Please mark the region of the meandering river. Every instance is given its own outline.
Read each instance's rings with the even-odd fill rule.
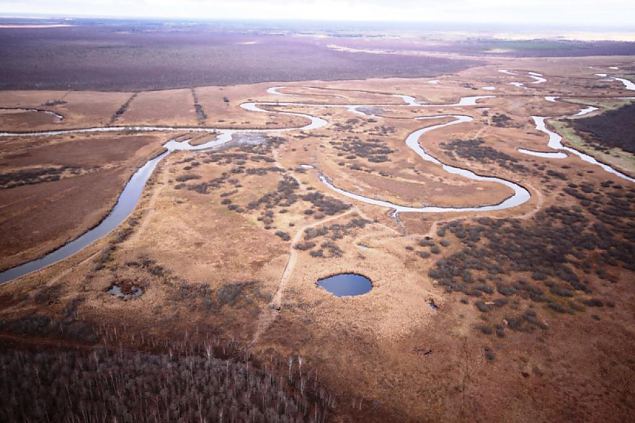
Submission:
[[[472,121],[473,117],[462,115],[439,115],[415,118],[418,120],[437,119],[450,117],[455,119],[449,122],[430,126],[412,132],[405,140],[406,145],[416,153],[425,161],[431,162],[442,167],[446,172],[459,175],[472,180],[499,183],[512,189],[515,193],[503,201],[496,204],[466,207],[455,207],[423,206],[417,207],[400,205],[387,201],[348,191],[338,187],[325,175],[320,175],[320,180],[332,190],[344,196],[364,203],[392,209],[394,214],[401,213],[432,213],[455,212],[496,211],[519,206],[530,199],[530,192],[518,184],[504,179],[488,176],[482,176],[464,168],[447,165],[428,153],[420,144],[421,137],[425,134],[441,128]]]
[[[582,160],[588,163],[596,165],[600,167],[605,171],[630,182],[635,182],[635,179],[623,173],[604,163],[599,161],[593,157],[580,151],[562,144],[562,136],[548,128],[546,124],[547,117],[539,116],[531,116],[537,130],[544,133],[548,136],[548,142],[547,146],[552,149],[560,151],[554,152],[541,152],[520,148],[517,149],[521,153],[539,157],[553,159],[563,159],[569,156],[565,152],[567,152],[577,156]],[[571,117],[581,117],[598,110],[598,108],[593,106],[586,106]],[[555,102],[556,97],[545,97],[546,101]]]
[[[165,152],[151,159],[136,171],[125,186],[112,210],[99,224],[72,241],[40,258],[15,267],[0,273],[0,283],[4,283],[41,269],[71,256],[80,251],[93,242],[105,236],[125,221],[135,208],[143,192],[145,186],[160,161],[175,151],[201,151],[216,148],[231,141],[234,135],[253,133],[273,134],[291,131],[306,131],[319,129],[329,124],[326,120],[309,114],[276,110],[276,107],[309,107],[344,108],[350,112],[366,116],[373,116],[363,111],[381,106],[377,104],[324,104],[281,102],[250,102],[241,104],[242,108],[248,111],[302,117],[310,122],[304,126],[275,129],[230,129],[193,127],[137,126],[99,127],[44,131],[22,132],[0,132],[0,137],[53,136],[71,134],[121,132],[127,131],[138,132],[188,132],[216,134],[213,139],[203,144],[194,146],[188,140],[182,141],[170,140],[164,144]],[[518,184],[501,178],[479,175],[467,169],[448,165],[429,154],[420,144],[422,136],[443,127],[470,122],[471,116],[455,114],[433,116],[423,116],[414,119],[423,120],[445,118],[454,118],[449,122],[425,127],[411,133],[405,140],[406,145],[414,151],[424,160],[442,167],[446,172],[459,175],[470,180],[492,182],[504,185],[512,189],[514,194],[498,204],[478,205],[467,207],[442,207],[431,205],[423,205],[419,207],[405,206],[347,191],[338,187],[324,175],[319,176],[324,185],[335,192],[349,198],[369,204],[392,209],[394,213],[424,213],[482,211],[497,211],[519,206],[530,199],[530,192]],[[396,95],[404,100],[404,105],[386,104],[382,106],[428,108],[433,107],[465,107],[476,106],[480,100],[495,96],[471,96],[462,98],[455,104],[424,104],[410,96]],[[550,135],[550,144],[578,155],[584,160],[597,164],[617,175],[632,180],[628,177],[597,161],[591,157],[561,145],[558,135],[548,130],[545,126],[543,131]],[[272,87],[267,90],[268,94],[291,96],[280,92],[283,87]],[[544,118],[534,117],[538,128],[540,121],[544,125]]]
[[[9,269],[0,273],[0,284],[5,283],[32,272],[39,270],[73,255],[82,250],[92,243],[108,234],[126,220],[134,210],[143,192],[145,186],[160,161],[175,151],[197,151],[213,149],[230,141],[234,134],[247,133],[279,133],[295,130],[310,130],[319,128],[326,125],[327,121],[318,117],[300,113],[284,112],[278,112],[279,114],[300,116],[309,119],[310,123],[299,128],[230,130],[206,128],[141,127],[125,127],[129,128],[140,128],[140,131],[191,132],[209,132],[217,135],[214,139],[206,143],[194,146],[190,144],[188,140],[182,141],[170,140],[164,144],[166,151],[151,159],[135,172],[127,183],[119,196],[115,205],[104,219],[96,226],[70,242],[37,259]],[[25,133],[0,133],[0,136],[50,136],[63,134],[101,132],[118,132],[126,129],[119,127],[106,127],[104,128],[91,128]],[[243,108],[254,111],[266,111],[251,103],[244,103]]]

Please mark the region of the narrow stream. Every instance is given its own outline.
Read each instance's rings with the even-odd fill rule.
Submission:
[[[533,80],[530,84],[541,84],[547,82],[547,80],[543,74],[537,72],[529,71],[526,75]],[[509,84],[514,86],[518,88],[528,89],[523,82],[514,81],[509,83]],[[515,72],[503,69],[497,71],[503,73],[507,75],[514,76],[519,76],[519,74]]]
[[[406,95],[393,94],[394,97],[398,97],[402,99],[406,105],[413,106],[421,106],[424,104],[418,102],[415,97]]]
[[[190,144],[188,140],[182,141],[170,140],[164,144],[166,151],[151,159],[135,172],[127,183],[119,196],[115,205],[104,219],[96,226],[72,241],[38,259],[33,260],[9,269],[0,273],[0,284],[5,283],[32,272],[39,270],[73,255],[80,251],[92,243],[108,234],[126,220],[135,208],[143,192],[144,187],[158,164],[162,160],[174,151],[197,151],[206,150],[218,147],[230,141],[234,134],[247,133],[280,133],[293,130],[307,130],[316,129],[326,125],[327,121],[323,119],[309,115],[289,112],[274,112],[279,114],[299,116],[309,119],[311,123],[299,128],[230,130],[220,130],[209,128],[186,128],[140,127],[142,131],[151,131],[155,130],[184,132],[190,130],[197,132],[209,132],[217,135],[214,139],[206,143],[194,146]],[[89,128],[72,130],[52,131],[45,131],[34,133],[0,133],[0,136],[31,136],[35,135],[48,136],[72,133],[101,132],[108,132],[121,131],[122,127],[116,128]],[[240,106],[247,110],[263,112],[268,112],[259,108],[253,103],[246,103]]]
[[[562,137],[557,133],[549,129],[546,124],[547,117],[537,116],[531,116],[537,130],[548,135],[548,147],[555,150],[561,150],[556,152],[541,152],[520,148],[516,149],[521,153],[544,158],[555,159],[563,159],[569,156],[562,151],[570,153],[577,156],[584,161],[601,167],[605,171],[630,182],[635,182],[635,179],[621,172],[606,164],[599,161],[593,157],[580,151],[562,144]],[[599,110],[596,106],[586,106],[571,117],[581,117]],[[557,97],[545,97],[546,101],[555,102]]]
[[[21,132],[0,132],[0,137],[52,136],[71,134],[120,132],[124,131],[145,132],[190,132],[216,134],[215,138],[204,144],[192,146],[188,140],[180,142],[172,139],[164,144],[166,151],[160,155],[150,160],[135,172],[120,194],[114,207],[106,217],[96,226],[72,241],[40,258],[12,268],[0,273],[0,283],[5,283],[27,274],[41,269],[75,254],[93,242],[108,234],[125,220],[134,209],[148,180],[159,162],[173,151],[200,151],[218,147],[230,141],[235,134],[254,133],[268,133],[273,134],[296,130],[302,131],[320,129],[329,123],[325,120],[308,114],[264,109],[263,107],[285,106],[290,107],[343,107],[354,113],[367,115],[357,108],[372,108],[378,105],[324,104],[265,102],[261,103],[250,102],[239,105],[245,110],[255,112],[268,113],[303,117],[310,121],[305,126],[276,129],[229,129],[190,127],[144,126],[99,127],[45,131]],[[475,106],[479,100],[494,97],[492,96],[471,96],[461,98],[458,103],[442,105],[420,104],[414,98],[405,106],[433,107]],[[475,180],[497,180],[497,178],[484,178],[465,170],[443,165],[448,172],[461,174]],[[497,206],[485,206],[481,208],[466,208],[462,211],[477,210],[493,210],[505,207],[516,195]],[[279,91],[282,87],[272,87],[266,91],[270,94],[285,95]],[[516,186],[500,179],[500,183]],[[425,128],[421,134],[435,128]],[[465,119],[470,117],[461,117],[456,123]],[[448,211],[444,208],[436,208],[440,211]],[[521,188],[526,194],[528,199],[529,193]],[[426,208],[428,212],[435,208]],[[427,154],[422,150],[422,157]],[[395,106],[393,103],[385,106]]]
[[[528,72],[529,77],[535,80],[531,83],[533,84],[539,84],[544,83],[548,80],[545,78],[544,78],[542,74],[535,72]]]
[[[427,116],[414,118],[418,120],[435,119],[449,117],[456,118],[450,122],[420,129],[409,135],[406,140],[406,145],[414,151],[423,159],[441,166],[446,172],[459,175],[472,180],[500,183],[512,189],[514,194],[498,204],[469,207],[449,207],[429,206],[415,207],[399,205],[383,200],[372,198],[344,190],[334,185],[327,176],[321,174],[319,178],[328,188],[346,197],[369,204],[392,209],[394,214],[401,213],[428,213],[451,212],[482,211],[491,211],[502,210],[520,205],[529,200],[530,194],[525,188],[512,182],[501,178],[481,176],[469,170],[444,164],[440,161],[426,152],[419,144],[419,140],[422,135],[431,131],[456,124],[473,121],[473,117],[461,115],[442,115],[438,116]],[[413,96],[393,95],[403,99],[406,106],[427,107],[454,107],[477,106],[479,100],[491,98],[496,96],[475,96],[461,97],[457,103],[447,104],[421,104]],[[357,114],[366,114],[358,108],[363,107],[370,107],[366,105],[320,105],[320,107],[345,107],[350,111]],[[316,106],[315,104],[299,103],[259,103],[259,105],[306,106]],[[247,109],[254,111],[266,111],[255,106]]]
[[[510,82],[509,84],[514,86],[518,88],[527,89],[527,87],[523,84],[525,83],[519,82]]]
[[[167,151],[150,160],[134,173],[120,195],[114,207],[107,216],[96,226],[74,240],[40,258],[12,268],[0,273],[0,284],[4,283],[37,270],[42,269],[54,263],[64,259],[78,252],[109,233],[118,226],[131,214],[142,194],[146,183],[160,161],[168,155],[170,151]]]
[[[614,77],[613,79],[620,82],[624,85],[625,89],[628,90],[635,91],[635,83],[629,80],[624,78]]]
[[[114,207],[106,217],[96,226],[72,241],[40,258],[12,268],[0,273],[0,283],[4,283],[41,269],[75,254],[93,242],[108,234],[119,225],[132,213],[142,194],[146,183],[159,163],[173,151],[200,151],[218,147],[232,140],[233,135],[249,133],[266,133],[273,134],[297,130],[302,131],[320,129],[328,124],[327,120],[307,114],[263,109],[267,107],[283,106],[288,107],[325,107],[329,108],[342,107],[353,113],[370,116],[362,110],[377,107],[382,105],[325,104],[266,102],[262,103],[247,102],[239,105],[247,111],[304,117],[310,121],[305,126],[274,129],[232,129],[189,127],[140,126],[99,127],[45,131],[23,132],[0,132],[0,137],[50,136],[71,134],[132,131],[137,132],[187,132],[217,134],[215,138],[204,144],[192,146],[188,140],[180,142],[172,139],[164,144],[166,151],[150,160],[135,172],[120,194]],[[472,180],[499,183],[512,189],[514,194],[498,204],[469,207],[443,207],[429,206],[415,207],[403,206],[353,193],[337,188],[325,175],[320,175],[320,180],[330,189],[347,197],[370,204],[393,209],[394,213],[409,212],[429,213],[436,212],[493,211],[519,206],[529,200],[530,194],[526,189],[519,185],[501,178],[481,176],[469,170],[444,164],[426,152],[419,143],[420,138],[427,133],[448,126],[472,121],[472,117],[461,115],[443,115],[415,118],[421,120],[453,117],[453,121],[420,129],[410,134],[405,141],[408,147],[417,153],[422,159],[441,166],[448,173],[457,174]],[[476,106],[481,99],[494,98],[494,96],[477,96],[463,97],[455,104],[422,104],[413,97],[398,95],[406,103],[400,107],[455,107]],[[632,179],[596,161],[592,158],[567,147],[558,144],[560,148],[578,155],[584,160],[595,163],[620,176],[632,181]],[[268,94],[289,95],[279,92],[283,87],[272,87],[267,90]],[[387,108],[400,105],[386,104]],[[554,133],[554,144],[558,135]],[[549,134],[549,130],[545,127],[545,132]]]
[[[607,172],[617,176],[622,179],[626,180],[630,182],[635,182],[635,179],[618,171],[610,166],[597,160],[593,157],[570,147],[564,146],[562,143],[562,137],[558,134],[550,130],[546,125],[546,117],[536,116],[531,116],[536,126],[536,129],[548,135],[549,137],[548,147],[568,152],[577,156],[585,162],[599,166]]]
[[[581,110],[572,116],[576,117],[580,117],[588,114],[593,112],[597,110],[600,110],[596,107],[592,106],[588,106],[588,107],[581,109]]]
[[[600,77],[602,81],[612,81],[612,80],[620,82],[623,84],[625,89],[631,91],[635,91],[635,84],[634,82],[624,78],[618,77],[614,77],[610,76],[606,73],[596,73],[593,75]],[[613,70],[617,70],[620,68],[613,67],[609,68]]]
[[[422,159],[441,166],[446,172],[459,175],[475,181],[495,182],[507,186],[513,190],[514,194],[498,204],[469,207],[452,207],[426,206],[416,207],[399,205],[388,201],[373,198],[347,191],[334,185],[330,179],[324,175],[319,176],[321,181],[332,190],[346,197],[369,204],[392,209],[394,214],[403,213],[432,213],[478,211],[496,211],[518,206],[524,203],[530,199],[530,193],[523,187],[510,181],[494,177],[480,176],[469,170],[445,164],[429,154],[419,143],[421,137],[427,133],[445,127],[472,121],[473,117],[461,115],[439,115],[415,118],[419,120],[435,119],[451,117],[455,120],[445,123],[426,127],[413,132],[405,140],[407,146],[417,153]]]

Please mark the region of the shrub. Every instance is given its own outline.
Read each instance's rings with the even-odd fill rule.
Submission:
[[[505,337],[505,333],[504,328],[502,325],[498,324],[495,327],[497,337],[501,338]]]
[[[249,281],[247,282],[238,282],[226,284],[216,290],[216,300],[220,306],[227,305],[233,306],[236,302],[245,289],[252,287],[257,283],[253,281]]]
[[[478,310],[482,312],[488,312],[491,310],[491,306],[486,304],[485,303],[485,302],[479,300],[474,303]]]
[[[442,143],[441,147],[446,150],[447,154],[453,157],[455,154],[462,159],[475,160],[484,163],[495,163],[504,168],[520,173],[526,173],[530,170],[523,165],[518,163],[518,160],[514,157],[485,145],[485,141],[480,138],[468,140],[455,140],[446,143]]]
[[[180,175],[175,178],[178,182],[185,182],[190,181],[194,179],[200,179],[202,178],[198,175],[195,175],[191,173],[187,173],[184,175]]]
[[[555,311],[559,313],[566,313],[567,311],[567,309],[565,307],[558,303],[552,302],[547,303],[548,307]]]
[[[51,305],[59,301],[62,289],[62,285],[53,285],[51,286],[45,286],[38,290],[35,295],[34,298],[35,303],[41,305]]]
[[[510,296],[516,293],[517,289],[511,286],[503,284],[504,283],[497,283],[497,291],[501,294],[505,296]]]
[[[572,297],[573,295],[573,291],[557,285],[554,285],[549,288],[550,292],[554,294],[555,295],[563,297]]]
[[[496,356],[494,352],[488,347],[485,347],[484,350],[484,355],[485,357],[488,362],[492,362],[495,360]]]
[[[584,300],[583,303],[584,304],[590,307],[602,307],[604,306],[604,302],[602,300],[595,298],[590,298],[592,299]]]
[[[316,242],[312,242],[308,241],[310,242],[302,242],[295,244],[294,248],[298,250],[303,251],[309,250],[316,246]]]
[[[477,326],[477,328],[482,333],[486,335],[492,335],[494,331],[493,330],[491,326],[487,325],[481,325]]]
[[[289,234],[283,231],[279,230],[278,229],[275,233],[275,235],[281,238],[282,240],[286,241],[290,241],[291,238]]]

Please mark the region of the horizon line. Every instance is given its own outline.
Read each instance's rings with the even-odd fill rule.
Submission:
[[[532,24],[512,22],[504,23],[493,21],[483,21],[471,22],[459,20],[455,21],[425,20],[387,20],[365,19],[334,19],[330,20],[305,18],[265,18],[251,17],[247,18],[231,17],[179,17],[157,16],[146,16],[96,15],[75,15],[50,13],[40,14],[0,14],[0,19],[35,19],[39,20],[50,19],[77,20],[86,19],[98,19],[116,21],[131,20],[173,22],[195,22],[199,23],[214,22],[250,22],[309,23],[358,24],[408,24],[415,25],[426,24],[449,25],[490,26],[505,27],[512,26],[527,29],[578,30],[609,30],[613,32],[635,32],[635,27],[623,25],[617,26],[609,26],[601,24],[590,24],[582,26],[574,24],[562,24],[546,23]]]

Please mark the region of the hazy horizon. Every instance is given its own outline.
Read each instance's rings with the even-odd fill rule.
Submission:
[[[615,0],[604,1],[600,11],[596,2],[587,0],[575,1],[553,1],[539,0],[529,3],[516,4],[501,0],[447,0],[442,2],[425,0],[403,0],[399,1],[377,0],[362,1],[358,0],[314,0],[303,3],[286,0],[271,0],[267,2],[252,0],[217,1],[213,0],[185,0],[177,2],[170,0],[125,0],[97,1],[60,0],[55,2],[44,0],[35,0],[28,3],[12,0],[0,0],[0,15],[6,17],[74,17],[139,19],[204,20],[260,20],[344,22],[418,23],[469,24],[482,25],[487,24],[516,25],[541,28],[634,30],[635,3]]]

